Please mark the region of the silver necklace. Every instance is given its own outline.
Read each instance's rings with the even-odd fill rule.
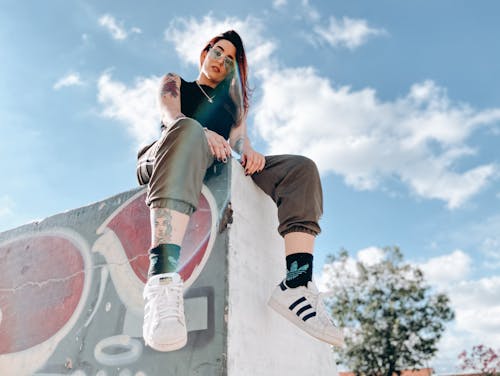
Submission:
[[[215,95],[211,97],[208,95],[198,82],[197,80],[195,81],[197,85],[202,92],[205,96],[209,102],[209,103],[213,103],[213,99],[215,98]]]

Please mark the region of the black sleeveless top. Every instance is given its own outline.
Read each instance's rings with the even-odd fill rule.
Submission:
[[[188,82],[181,78],[181,84],[180,88],[181,96],[181,111],[185,116],[196,119],[202,126],[219,134],[226,139],[228,139],[231,128],[236,122],[236,109],[234,103],[229,96],[227,88],[222,85],[218,85],[215,89],[205,85],[200,85],[208,96],[213,98],[213,103],[210,103],[208,99],[198,86],[196,82]]]

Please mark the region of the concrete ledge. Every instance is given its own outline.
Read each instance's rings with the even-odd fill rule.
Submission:
[[[284,319],[267,306],[267,301],[274,288],[283,278],[286,273],[284,243],[278,232],[277,208],[273,201],[245,175],[242,167],[235,160],[232,167],[231,198],[234,215],[234,221],[229,230],[228,273],[228,375],[251,376],[285,375],[290,376],[318,375],[333,376],[337,374],[333,356],[330,346],[309,336]]]
[[[209,169],[205,178],[200,207],[191,218],[182,248],[180,272],[185,281],[185,302],[188,330],[188,343],[184,349],[168,353],[159,353],[145,346],[141,336],[143,307],[142,294],[148,267],[147,251],[150,237],[149,211],[144,202],[145,189],[134,189],[93,204],[53,216],[0,234],[0,376],[85,375],[109,376],[194,375],[212,376],[269,375],[336,375],[332,355],[328,346],[304,334],[269,309],[266,304],[269,294],[284,274],[283,243],[277,232],[276,208],[273,202],[244,175],[238,162]],[[227,230],[230,199],[234,210],[234,221]]]

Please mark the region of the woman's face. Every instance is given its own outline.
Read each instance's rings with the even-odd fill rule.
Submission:
[[[214,46],[208,51],[204,51],[201,56],[201,73],[210,81],[217,84],[223,81],[227,75],[231,73],[235,66],[235,62],[236,48],[230,41],[223,39],[216,42]]]

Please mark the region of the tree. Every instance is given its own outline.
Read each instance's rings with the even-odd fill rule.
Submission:
[[[419,268],[403,262],[403,255],[398,247],[386,247],[382,252],[380,260],[371,263],[355,262],[344,249],[336,256],[330,256],[330,263],[326,265],[325,270],[331,277],[327,285],[333,292],[333,296],[326,304],[331,308],[333,316],[344,329],[346,345],[344,349],[337,350],[341,362],[349,367],[359,376],[387,376],[400,375],[401,370],[420,367],[437,352],[437,343],[445,329],[445,322],[452,320],[454,315],[446,295],[432,292],[431,288],[425,284],[423,274]]]
[[[487,347],[483,345],[477,345],[472,347],[472,351],[469,356],[465,349],[458,357],[461,362],[461,366],[462,370],[468,370],[477,371],[481,372],[481,375],[490,376],[497,376],[500,372],[500,356],[491,348]]]

